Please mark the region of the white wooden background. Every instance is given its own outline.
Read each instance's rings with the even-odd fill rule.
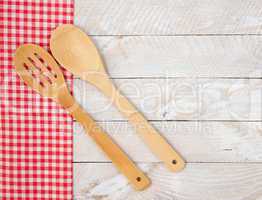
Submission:
[[[262,200],[262,43],[262,0],[257,0],[75,0],[75,23],[91,35],[102,54],[110,75],[123,92],[146,116],[184,157],[188,163],[185,170],[179,173],[171,173],[151,154],[126,121],[111,103],[93,87],[75,78],[75,95],[80,102],[143,170],[147,172],[152,181],[152,186],[143,192],[134,191],[123,176],[117,172],[111,163],[86,135],[78,124],[74,123],[74,199],[79,200],[90,199],[135,200]]]

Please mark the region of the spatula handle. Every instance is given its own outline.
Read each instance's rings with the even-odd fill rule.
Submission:
[[[159,159],[163,161],[170,170],[175,171],[179,171],[183,169],[185,165],[185,161],[183,159],[179,154],[160,134],[145,118],[128,99],[117,90],[111,81],[108,77],[102,74],[103,75],[95,75],[89,76],[86,80],[90,82],[96,86],[100,90],[113,101],[117,108],[126,116],[129,121],[134,127],[137,132],[148,146],[151,150]]]
[[[112,141],[112,140],[96,123],[76,102],[73,107],[68,110],[75,120],[82,124],[86,131],[86,132],[96,143],[112,161],[113,164],[117,167],[119,171],[125,175],[132,185],[136,190],[142,190],[146,188],[150,185],[150,181],[148,177],[135,165],[121,149],[117,144]]]

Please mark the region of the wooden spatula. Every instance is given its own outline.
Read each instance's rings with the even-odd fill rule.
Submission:
[[[136,166],[128,157],[111,139],[94,121],[79,105],[69,91],[60,68],[50,54],[42,48],[36,45],[31,44],[27,44],[19,47],[16,52],[14,58],[14,63],[16,71],[26,84],[42,95],[42,96],[51,98],[58,103],[72,115],[75,120],[82,124],[89,135],[97,144],[112,161],[119,170],[121,172],[127,177],[135,189],[142,190],[150,185],[150,181],[144,173],[136,167]]]
[[[72,25],[61,25],[52,32],[50,43],[51,52],[57,61],[70,72],[82,79],[87,81],[95,86],[108,97],[113,100],[118,109],[123,113],[134,126],[136,130],[155,155],[156,155],[173,171],[178,171],[184,168],[185,162],[177,152],[165,140],[152,125],[150,125],[143,115],[117,90],[111,81],[108,76],[101,58],[94,44],[86,34],[78,28]]]

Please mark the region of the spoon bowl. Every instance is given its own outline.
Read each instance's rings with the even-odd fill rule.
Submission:
[[[50,41],[50,48],[53,54],[57,61],[67,68],[71,73],[79,77],[86,76],[91,73],[106,73],[101,57],[94,44],[89,37],[87,37],[85,33],[81,30],[70,24],[66,24],[64,25],[58,26],[56,30],[52,33]],[[75,66],[73,67],[66,67],[68,66]]]

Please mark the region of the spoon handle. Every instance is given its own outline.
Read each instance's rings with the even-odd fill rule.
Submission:
[[[120,93],[120,92],[109,79],[105,76],[96,76],[85,80],[87,80],[92,83],[107,96],[113,101],[118,110],[122,112],[133,126],[137,132],[155,155],[166,164],[167,167],[172,171],[178,171],[182,170],[185,166],[185,162],[179,154],[160,134],[146,119],[126,97]]]
[[[79,104],[75,102],[73,106],[69,109],[67,109],[72,116],[75,120],[82,124],[86,132],[96,143],[112,161],[114,165],[118,168],[119,171],[125,175],[132,185],[136,190],[142,190],[146,188],[150,185],[150,181],[148,177],[135,165],[121,149],[117,144],[113,142],[111,138],[99,127],[89,114],[82,109]]]

